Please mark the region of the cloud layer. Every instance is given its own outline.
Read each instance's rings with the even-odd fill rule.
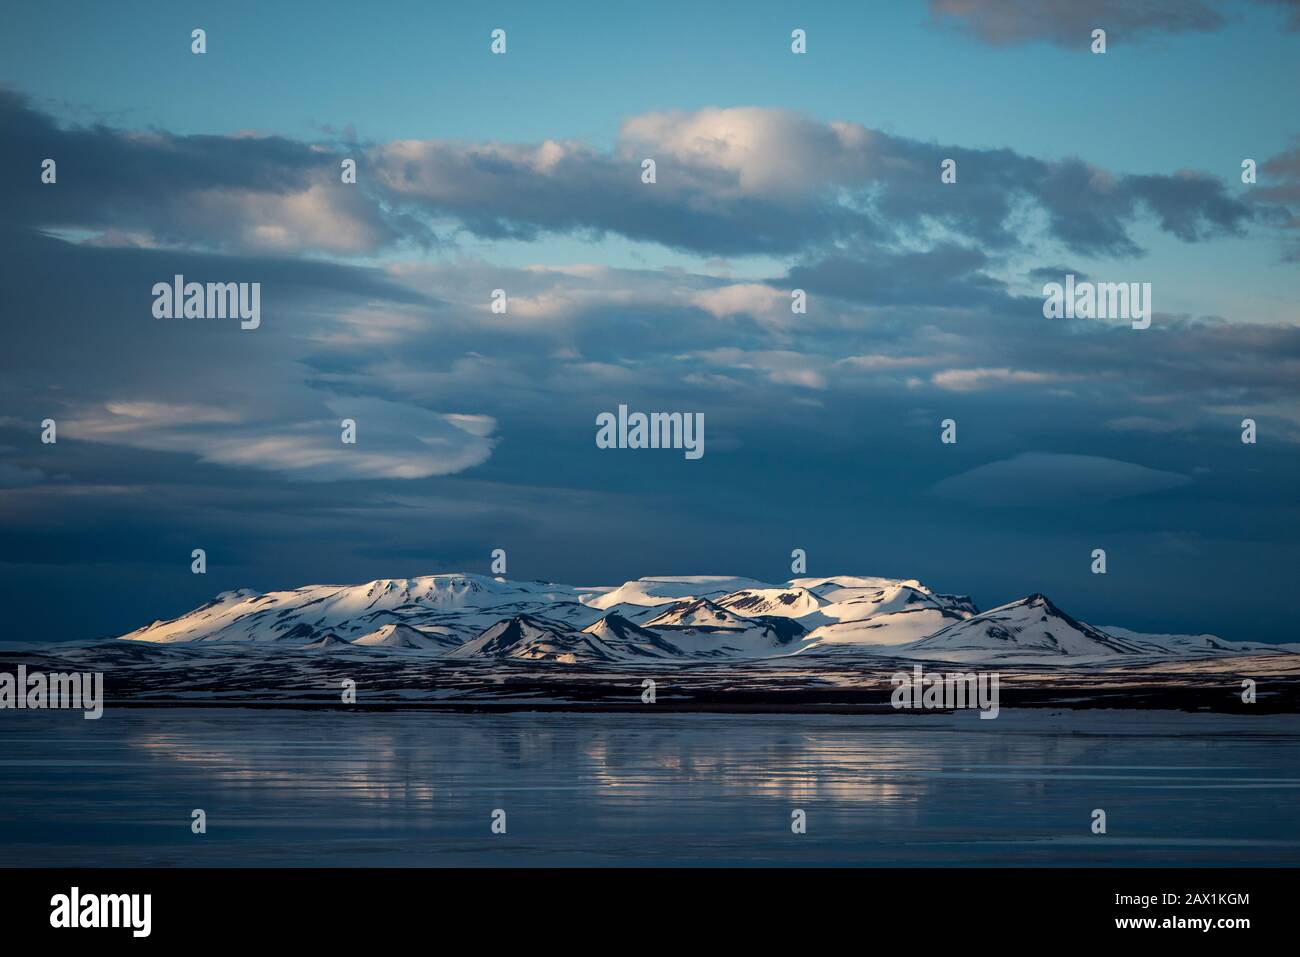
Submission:
[[[1242,233],[1258,209],[1231,194],[1220,180],[1194,171],[1132,175],[1111,172],[1080,159],[1044,160],[1005,150],[982,150],[922,142],[843,122],[822,123],[792,111],[751,107],[643,114],[626,120],[610,153],[576,142],[549,140],[532,144],[465,143],[442,140],[397,141],[364,148],[300,143],[274,136],[220,137],[62,127],[14,93],[0,92],[0,132],[11,153],[34,165],[47,156],[59,162],[59,186],[52,190],[30,175],[7,177],[0,191],[17,224],[94,233],[100,242],[268,253],[371,254],[401,243],[428,245],[440,226],[495,240],[570,233],[593,237],[613,235],[704,255],[820,255],[863,249],[876,256],[941,242],[1001,251],[1022,245],[1029,223],[1037,238],[1081,254],[1133,256],[1143,251],[1133,232],[1143,223],[1186,243]],[[347,157],[358,160],[358,183],[342,183],[339,164]],[[957,162],[957,184],[940,183],[940,164],[948,158]],[[656,183],[641,182],[641,162],[656,160]]]

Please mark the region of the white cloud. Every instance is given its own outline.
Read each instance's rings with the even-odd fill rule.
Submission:
[[[975,368],[948,370],[936,373],[931,377],[932,385],[950,391],[968,392],[1009,384],[1030,384],[1060,381],[1061,376],[1049,373],[1005,368]]]
[[[70,419],[62,428],[70,438],[161,451],[191,453],[206,462],[285,473],[300,479],[316,481],[362,478],[416,479],[459,472],[486,461],[491,452],[496,421],[490,416],[455,413],[437,413],[413,405],[370,398],[333,398],[324,403],[333,415],[320,414],[312,418],[259,418],[247,409],[242,413],[209,407],[134,400],[113,401]],[[344,445],[341,438],[343,418],[356,420],[357,443]]]
[[[754,283],[725,285],[699,292],[690,298],[693,303],[718,318],[728,318],[740,315],[749,315],[765,325],[773,327],[785,326],[793,316],[789,293],[764,284]]]
[[[715,169],[733,174],[735,190],[741,194],[796,195],[831,181],[851,181],[863,178],[865,154],[871,134],[861,126],[845,123],[825,124],[814,122],[793,111],[754,107],[739,107],[648,113],[629,118],[621,127],[618,150],[631,160],[642,155],[683,162],[702,169]],[[666,164],[665,179],[674,173],[670,162]]]

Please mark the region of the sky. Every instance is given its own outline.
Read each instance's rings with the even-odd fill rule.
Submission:
[[[785,581],[793,548],[806,550],[809,574],[911,577],[990,607],[1039,591],[1089,623],[1244,640],[1299,641],[1287,598],[1300,558],[1300,4],[1290,1],[933,0],[882,4],[326,4],[50,3],[9,5],[0,42],[0,590],[13,641],[112,636],[189,610],[227,588],[274,589],[458,571],[488,573],[492,549],[506,549],[509,577],[599,586],[645,575],[726,574]],[[1148,330],[1117,319],[1045,319],[1043,286],[1070,273],[1083,281],[1151,283],[1154,318]],[[704,414],[705,453],[597,448],[595,416],[619,407]],[[262,323],[154,318],[152,287],[179,274],[195,281],[260,283]],[[357,444],[340,442],[341,419],[356,420]],[[191,574],[192,549],[206,550],[207,574]],[[1106,29],[1106,53],[1090,52],[1092,29]],[[491,312],[492,289],[506,290],[508,312]],[[791,312],[791,289],[806,291],[807,313]],[[807,53],[791,52],[793,29],[806,30]],[[1242,419],[1256,420],[1257,442],[1242,443]],[[940,182],[943,160],[956,160],[956,183]],[[1095,548],[1106,549],[1107,574],[1092,573]],[[340,163],[356,160],[356,183],[342,183]],[[191,52],[193,29],[206,30],[206,53]],[[939,441],[947,418],[957,422],[957,443]],[[56,421],[57,442],[41,442],[43,420]],[[489,49],[496,28],[506,30],[506,53]]]

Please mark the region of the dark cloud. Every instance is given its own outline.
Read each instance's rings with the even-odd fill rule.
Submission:
[[[114,243],[280,251],[321,250],[336,253],[363,253],[411,234],[424,239],[423,228],[413,220],[387,215],[365,186],[341,183],[339,153],[276,136],[178,136],[157,130],[125,131],[102,126],[64,127],[34,108],[22,95],[0,87],[0,139],[5,167],[0,183],[0,199],[10,223],[50,229],[100,230]],[[54,159],[58,176],[55,185],[40,182],[43,160]]]
[[[1263,178],[1258,184],[1258,188],[1252,192],[1262,198],[1300,207],[1300,143],[1296,143],[1292,148],[1264,161],[1261,167]],[[1292,225],[1300,225],[1300,220],[1294,212]]]
[[[1097,456],[1038,453],[1022,453],[1012,458],[989,463],[940,481],[934,488],[934,493],[949,500],[982,506],[1030,508],[1064,507],[1111,502],[1117,499],[1171,489],[1189,483],[1188,477],[1135,464]]]
[[[1212,31],[1223,27],[1240,6],[1224,0],[1043,0],[929,0],[931,18],[938,23],[955,26],[989,44],[1002,45],[1044,40],[1065,48],[1087,51],[1093,28],[1106,28],[1110,42],[1142,39],[1153,35]],[[1286,8],[1288,28],[1300,29],[1300,4],[1294,0],[1256,0],[1264,4]]]
[[[1089,275],[1082,270],[1067,266],[1045,266],[1043,267],[1036,267],[1028,271],[1027,277],[1035,283],[1062,282],[1065,275],[1073,274],[1078,282],[1089,281]]]
[[[47,478],[45,473],[39,469],[23,467],[6,463],[0,462],[0,488],[19,488],[35,484]]]
[[[1300,261],[1300,140],[1292,148],[1265,160],[1259,167],[1257,184],[1250,187],[1246,197],[1256,204],[1258,218],[1284,231],[1290,238],[1283,254],[1285,261]]]
[[[299,358],[314,349],[322,316],[403,306],[415,310],[438,310],[438,300],[396,283],[377,270],[300,260],[222,256],[192,252],[79,245],[28,232],[0,229],[0,283],[6,291],[4,413],[34,425],[47,417],[57,419],[62,440],[189,454],[222,466],[269,470],[312,479],[379,476],[417,477],[462,470],[487,458],[492,444],[465,419],[448,419],[441,410],[369,394],[348,396],[316,387]],[[245,332],[235,320],[154,319],[152,288],[179,273],[190,280],[261,283],[261,327]],[[339,422],[355,417],[361,437],[354,448],[341,445]]]
[[[1295,31],[1300,31],[1300,0],[1263,0],[1263,2],[1271,4],[1284,10],[1288,29]]]
[[[1253,215],[1248,205],[1230,196],[1221,181],[1191,173],[1168,175],[1116,175],[1075,157],[1049,163],[1006,150],[972,152],[889,138],[889,156],[907,158],[906,167],[892,166],[888,189],[879,201],[881,213],[891,222],[920,226],[923,220],[941,224],[989,247],[1010,247],[1018,241],[1015,213],[1025,204],[1041,212],[1047,220],[1047,233],[1074,253],[1133,257],[1143,252],[1129,230],[1147,213],[1161,229],[1187,243],[1217,236],[1238,234]],[[901,175],[904,168],[911,174],[927,169],[936,170],[947,155],[958,161],[958,184],[945,187],[927,183],[921,175]]]
[[[951,244],[941,244],[929,250],[912,252],[865,250],[858,256],[840,256],[824,259],[814,264],[793,267],[784,281],[790,287],[805,288],[808,292],[879,305],[918,305],[984,309],[1012,308],[1015,300],[1002,282],[987,275],[983,270],[989,263],[988,256],[977,250]]]

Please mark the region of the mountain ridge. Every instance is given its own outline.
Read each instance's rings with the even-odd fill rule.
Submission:
[[[157,621],[121,636],[121,640],[160,644],[200,644],[228,648],[267,643],[328,653],[425,654],[457,659],[517,659],[566,663],[605,663],[640,659],[785,658],[846,654],[987,661],[1037,660],[1048,664],[1083,661],[1297,653],[1300,647],[1229,641],[1210,635],[1145,635],[1117,627],[1112,631],[1075,619],[1039,592],[983,612],[966,596],[936,592],[917,580],[855,576],[807,577],[771,584],[739,576],[653,576],[613,586],[587,587],[460,573],[446,573],[405,579],[380,579],[355,585],[314,585],[263,593],[244,588],[225,591],[184,615]]]

